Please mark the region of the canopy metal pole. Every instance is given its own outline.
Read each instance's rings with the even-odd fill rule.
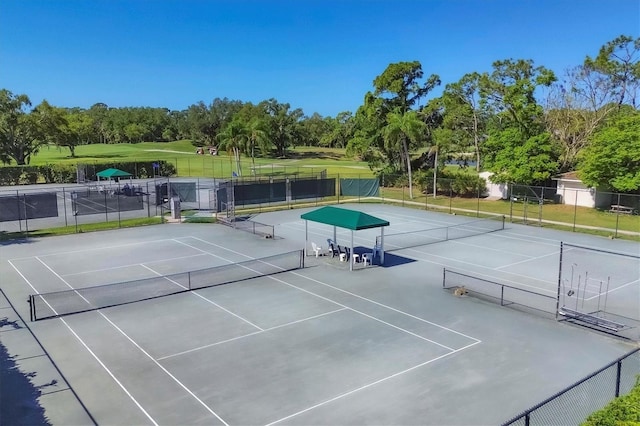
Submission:
[[[381,231],[380,258],[381,265],[384,264],[384,252],[385,254],[384,245],[384,227],[381,227]]]
[[[333,243],[337,245],[337,238],[336,227],[334,224],[333,229]]]
[[[305,220],[305,242],[304,253],[305,257],[307,256],[308,244],[308,222],[309,221]]]
[[[350,266],[350,271],[353,271],[354,247],[354,241],[353,230],[351,230],[351,243],[350,260],[349,258]]]

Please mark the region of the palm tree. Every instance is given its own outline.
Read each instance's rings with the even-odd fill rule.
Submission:
[[[252,162],[252,167],[253,173],[255,176],[255,153],[256,143],[258,146],[260,151],[263,152],[266,150],[268,141],[266,130],[265,132],[266,125],[263,121],[257,118],[253,118],[248,124],[246,128],[247,132],[247,141],[249,146],[247,151],[249,151],[251,156]]]
[[[242,175],[240,156],[241,152],[246,149],[246,144],[248,137],[248,133],[245,124],[238,120],[234,120],[227,125],[222,132],[217,135],[217,139],[221,148],[226,149],[229,155],[233,155],[237,171],[238,176]]]
[[[416,111],[409,111],[403,114],[397,111],[387,114],[387,124],[383,131],[384,140],[386,145],[400,149],[401,158],[404,158],[403,169],[408,172],[409,188],[409,197],[413,199],[412,188],[412,176],[410,152],[411,148],[419,143],[426,131],[426,126],[418,117]]]

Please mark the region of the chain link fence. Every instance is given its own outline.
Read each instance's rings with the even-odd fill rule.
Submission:
[[[472,179],[466,182],[455,179],[438,178],[435,183],[431,177],[420,184],[413,185],[411,195],[407,180],[395,175],[383,175],[379,178],[381,182],[380,197],[386,202],[393,202],[404,206],[455,214],[461,214],[478,217],[505,215],[509,222],[544,227],[550,227],[577,232],[587,232],[615,238],[622,237],[640,238],[640,194],[625,194],[562,186],[554,187],[530,186],[511,184],[478,184]]]
[[[604,367],[529,409],[503,424],[503,426],[512,425],[578,425],[583,423],[590,414],[603,408],[613,399],[630,392],[637,383],[640,387],[640,348],[634,350]]]
[[[200,210],[235,214],[235,209],[242,209],[249,214],[281,208],[348,202],[365,203],[390,202],[408,207],[477,217],[506,216],[508,222],[578,231],[585,231],[611,237],[627,237],[640,239],[640,195],[611,193],[577,188],[487,184],[474,176],[468,180],[452,179],[427,179],[421,184],[413,186],[411,193],[404,177],[384,174],[377,179],[369,174],[328,174],[322,168],[244,164],[244,176],[231,177],[234,172],[231,164],[213,156],[175,161],[182,177],[172,178],[134,179],[130,181],[58,185],[28,185],[0,191],[0,232],[26,232],[30,230],[77,225],[100,222],[111,222],[134,218],[162,218],[171,197],[179,197],[182,210]],[[234,185],[233,199],[219,189]],[[200,177],[184,177],[188,172],[199,173]],[[201,177],[210,172],[212,177]],[[228,178],[214,177],[227,174]]]

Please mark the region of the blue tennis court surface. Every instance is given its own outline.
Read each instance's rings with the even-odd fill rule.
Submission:
[[[77,289],[79,293],[94,286],[137,280],[157,280],[165,285],[185,285],[177,278],[173,284],[166,277],[209,268],[217,268],[305,248],[305,223],[299,218],[304,209],[260,214],[256,221],[273,225],[277,239],[267,239],[219,225],[174,224],[52,238],[0,246],[2,288],[18,313],[12,315],[8,302],[0,307],[14,327],[0,326],[0,335],[10,354],[19,360],[30,343],[21,334],[27,323],[78,396],[74,396],[53,368],[21,361],[36,383],[49,383],[55,378],[58,384],[43,388],[39,400],[53,424],[90,423],[90,417],[100,424],[256,424],[499,424],[630,350],[634,343],[528,311],[507,308],[480,297],[457,297],[442,289],[443,267],[554,296],[558,288],[558,257],[561,240],[620,252],[638,253],[638,244],[508,224],[505,230],[391,251],[385,265],[370,265],[351,272],[337,258],[306,256],[304,268],[46,320],[29,322],[28,295]],[[589,266],[590,280],[578,302],[603,301],[600,278],[615,276],[606,293],[609,306],[626,303],[631,316],[638,299],[640,270],[633,261]],[[390,221],[387,235],[466,223],[469,218],[374,204],[347,206]],[[308,240],[326,246],[334,231],[327,225],[308,223]],[[354,233],[354,246],[372,248],[380,231],[368,230]],[[337,230],[337,243],[348,244],[351,232]]]

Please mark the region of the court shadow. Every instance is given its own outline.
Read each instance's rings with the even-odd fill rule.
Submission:
[[[24,232],[12,232],[0,231],[0,246],[14,244],[29,244],[33,242],[31,239],[25,238]]]
[[[373,263],[378,266],[385,267],[392,267],[415,262],[416,260],[397,255],[393,253],[389,252],[385,252],[385,260],[383,265],[380,265],[378,256]],[[361,256],[366,253],[372,253],[371,247],[357,246],[354,249],[354,253]]]
[[[416,262],[416,260],[391,253],[385,251],[384,258],[384,264],[380,265],[379,262],[377,265],[385,268],[397,266],[406,264]]]
[[[35,386],[31,380],[38,374],[35,372],[25,372],[21,371],[15,360],[16,356],[11,356],[4,345],[0,342],[0,375],[3,381],[3,387],[10,391],[4,392],[0,401],[0,417],[3,421],[3,423],[16,425],[20,424],[47,425],[52,423],[48,421],[43,408],[39,403],[38,398],[43,394],[39,386]]]

